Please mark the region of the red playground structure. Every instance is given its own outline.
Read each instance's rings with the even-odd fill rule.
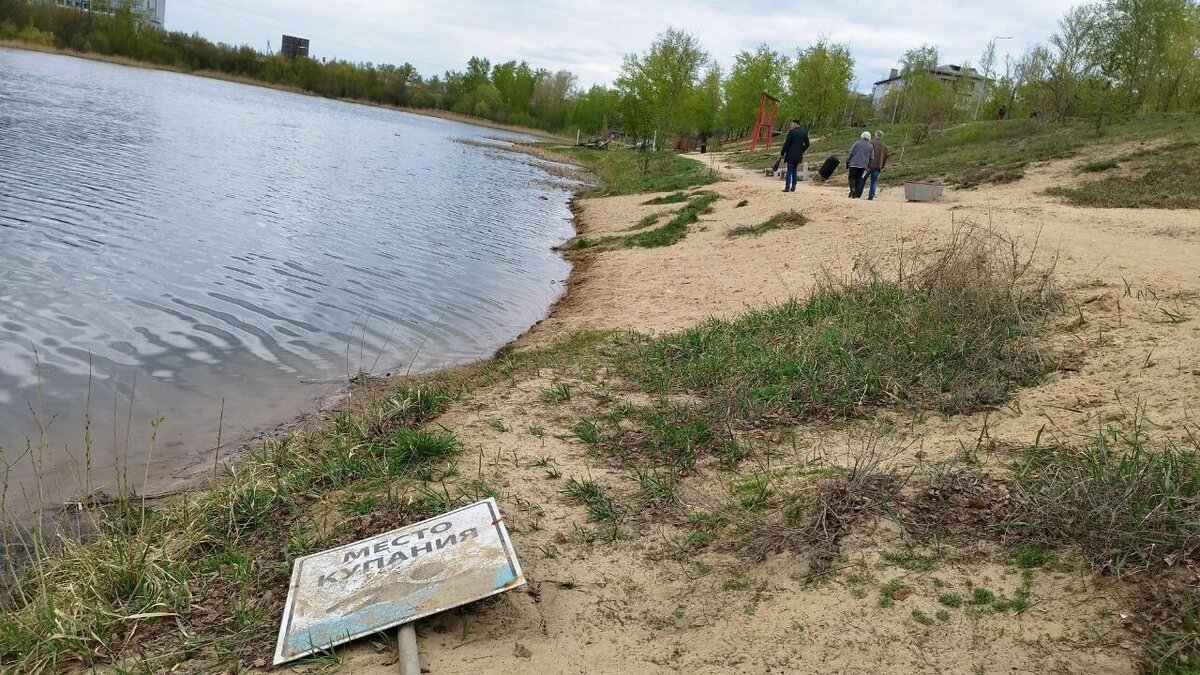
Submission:
[[[760,94],[759,109],[756,123],[749,150],[754,151],[760,142],[765,142],[765,149],[771,149],[775,117],[779,102],[777,98],[764,91]]]

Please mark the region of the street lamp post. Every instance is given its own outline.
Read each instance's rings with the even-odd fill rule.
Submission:
[[[982,95],[977,100],[977,105],[974,117],[977,121],[982,103],[986,97],[990,81],[991,67],[990,61],[984,74],[984,90]],[[989,44],[989,50],[992,56],[993,61],[995,57],[995,44],[997,40],[1007,40],[1012,39],[1012,36],[993,36]]]

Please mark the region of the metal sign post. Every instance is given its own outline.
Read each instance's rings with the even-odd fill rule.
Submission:
[[[526,583],[495,501],[490,498],[428,520],[296,560],[279,633],[274,661],[276,665],[348,642],[360,637],[399,626],[401,669],[418,662],[412,621],[517,587]]]

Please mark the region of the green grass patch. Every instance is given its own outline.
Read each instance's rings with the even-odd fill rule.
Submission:
[[[665,215],[670,215],[669,213],[660,212],[649,214],[640,219],[639,222],[629,228],[628,231],[642,230],[657,224]]]
[[[938,600],[942,605],[953,608],[960,608],[963,604],[963,599],[960,594],[952,593],[946,593],[939,596]]]
[[[712,193],[703,193],[691,198],[686,205],[682,208],[665,224],[654,229],[625,237],[622,242],[628,247],[644,247],[648,248],[666,246],[676,243],[686,237],[690,225],[699,221],[700,216],[710,211],[713,203],[719,199],[719,195]]]
[[[1023,569],[1030,569],[1040,567],[1046,565],[1054,559],[1054,552],[1047,548],[1036,545],[1028,545],[1020,548],[1015,555],[1015,559],[1017,566]]]
[[[1079,166],[1079,170],[1086,173],[1103,172],[1117,167],[1121,164],[1116,158],[1108,158],[1084,163]]]
[[[613,148],[601,150],[573,147],[555,147],[553,151],[569,156],[583,164],[600,178],[602,186],[589,192],[587,196],[604,196],[679,191],[688,188],[712,183],[716,180],[702,163],[681,157],[666,151],[641,151],[625,148]]]
[[[1165,152],[1162,156],[1137,162],[1131,169],[1133,175],[1114,175],[1087,182],[1073,187],[1059,186],[1048,189],[1047,194],[1063,198],[1070,204],[1089,207],[1114,208],[1200,209],[1200,164],[1195,159],[1195,152],[1179,151],[1173,154]]]
[[[749,201],[744,199],[737,202],[735,208],[741,208],[749,205]]]
[[[404,385],[351,401],[355,404],[331,412],[328,423],[302,427],[253,447],[207,489],[154,505],[128,495],[109,505],[77,514],[82,537],[64,531],[26,537],[27,549],[8,540],[4,594],[0,594],[0,660],[7,672],[48,672],[80,664],[93,664],[102,671],[132,664],[137,672],[171,672],[186,654],[196,668],[221,670],[229,663],[249,663],[262,654],[276,628],[292,560],[315,549],[335,546],[432,516],[431,509],[478,499],[478,491],[442,481],[448,474],[445,462],[458,451],[458,443],[449,432],[426,432],[421,427],[442,410],[451,397],[440,387]],[[390,501],[378,496],[385,485],[389,495],[410,487],[422,493],[437,473],[439,500]],[[134,631],[154,637],[152,649],[122,652]],[[220,654],[221,666],[207,661],[211,654]]]
[[[1193,431],[1186,440],[1151,443],[1145,427],[1140,422],[1124,427],[1107,427],[1083,448],[1052,445],[1029,448],[1017,462],[1015,533],[1036,546],[1078,547],[1095,568],[1119,573],[1126,568],[1145,569],[1195,554],[1200,544],[1200,457],[1200,436]]]
[[[642,205],[664,205],[687,202],[688,196],[683,192],[675,192],[667,195],[651,199],[642,203]]]
[[[911,618],[918,623],[926,626],[930,626],[934,624],[934,619],[920,609],[913,609],[911,613]]]
[[[751,226],[739,226],[727,232],[730,238],[741,236],[758,236],[766,232],[779,229],[793,229],[805,225],[809,220],[800,212],[793,210],[789,210],[775,214],[765,221],[759,224]]]
[[[935,132],[920,144],[913,143],[917,130],[909,125],[881,125],[891,155],[880,180],[887,186],[910,180],[933,180],[964,188],[1019,180],[1031,165],[1075,156],[1084,149],[1101,144],[1112,145],[1134,142],[1151,143],[1170,140],[1184,143],[1193,142],[1200,133],[1195,113],[1147,115],[1106,126],[1098,137],[1094,125],[1084,121],[1053,123],[1024,119],[972,122]],[[812,166],[831,154],[844,160],[848,150],[861,132],[862,128],[845,128],[813,133],[813,144],[807,155]],[[758,171],[771,166],[778,154],[778,148],[751,153],[746,151],[731,153],[730,161]],[[845,180],[844,164],[833,180]],[[1179,185],[1179,192],[1189,191],[1187,187]],[[1179,161],[1188,161],[1185,154]]]
[[[1041,318],[1051,305],[1041,287],[1029,287],[1004,268],[984,233],[965,233],[938,258],[898,280],[872,274],[821,287],[804,300],[793,300],[732,319],[713,319],[698,327],[643,343],[629,353],[622,367],[630,378],[655,392],[694,394],[705,399],[720,419],[760,420],[847,418],[872,407],[900,405],[930,408],[950,413],[969,412],[1004,402],[1015,387],[1033,383],[1054,367],[1031,341]]]
[[[1163,630],[1145,646],[1150,662],[1148,672],[1158,675],[1196,675],[1200,670],[1200,615],[1200,595],[1193,593],[1188,605],[1184,607],[1177,625],[1173,625]]]
[[[614,504],[605,494],[600,486],[592,480],[581,480],[574,478],[570,478],[562,490],[568,497],[586,506],[589,518],[597,522],[614,523],[619,519]]]
[[[970,600],[970,604],[978,606],[989,606],[996,602],[995,594],[990,590],[982,588],[974,588],[972,591],[972,596]]]

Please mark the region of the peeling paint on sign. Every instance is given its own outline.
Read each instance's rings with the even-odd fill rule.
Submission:
[[[276,665],[520,586],[526,583],[494,499],[490,498],[425,521],[344,546],[296,559],[274,659]]]

